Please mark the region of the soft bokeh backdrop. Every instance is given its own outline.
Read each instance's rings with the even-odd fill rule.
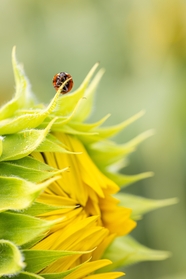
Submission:
[[[146,109],[146,114],[117,138],[119,142],[126,141],[141,132],[151,128],[155,128],[156,134],[141,145],[136,153],[130,157],[130,164],[124,169],[125,173],[129,174],[152,170],[156,173],[154,177],[132,185],[126,191],[152,198],[164,198],[179,197],[179,204],[150,213],[139,222],[137,228],[133,234],[140,242],[156,249],[169,250],[174,255],[169,259],[162,262],[142,263],[125,269],[128,279],[136,278],[141,279],[186,279],[186,242],[185,238],[186,230],[185,211],[186,203],[185,199],[186,185],[186,153],[185,144],[186,134],[185,130],[186,112],[186,2],[181,0],[115,0],[111,1],[89,0],[55,0],[51,1],[41,0],[0,0],[0,7],[0,93],[1,103],[9,99],[14,91],[14,83],[10,55],[13,45],[17,45],[17,55],[19,60],[24,62],[25,70],[31,81],[33,90],[41,101],[49,102],[54,93],[51,81],[54,74],[60,71],[67,71],[74,77],[76,89],[95,62],[99,61],[106,71],[98,90],[93,119],[97,120],[109,112],[113,115],[108,121],[108,124],[116,123],[133,115],[142,109]]]

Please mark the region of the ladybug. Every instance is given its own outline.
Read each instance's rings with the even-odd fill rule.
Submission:
[[[74,83],[71,75],[65,72],[61,72],[54,75],[53,80],[53,85],[56,90],[57,91],[60,87],[66,80],[70,79],[63,87],[61,91],[61,94],[65,94],[69,92],[72,88]]]

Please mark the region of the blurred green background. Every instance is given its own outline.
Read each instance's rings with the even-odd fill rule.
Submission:
[[[151,170],[155,172],[155,176],[133,185],[125,190],[130,192],[152,198],[165,198],[178,197],[180,201],[177,205],[161,209],[148,214],[141,220],[133,234],[140,242],[152,248],[171,251],[173,255],[170,259],[160,262],[148,262],[129,267],[125,269],[128,279],[186,279],[186,250],[185,189],[186,171],[185,167],[186,157],[185,141],[186,103],[186,1],[176,0],[118,0],[108,1],[88,0],[70,1],[58,0],[49,1],[39,0],[0,0],[0,7],[0,93],[1,103],[9,99],[14,91],[14,83],[10,56],[13,45],[17,45],[17,54],[19,61],[24,62],[25,70],[32,84],[32,89],[41,101],[48,102],[54,94],[51,81],[54,74],[60,71],[67,71],[73,76],[76,89],[95,62],[99,61],[106,71],[98,90],[95,104],[93,120],[97,120],[109,112],[113,115],[106,123],[111,124],[120,122],[145,108],[147,114],[120,134],[117,140],[122,142],[130,139],[139,133],[151,128],[155,128],[156,134],[142,144],[135,153],[130,156],[130,163],[125,169],[126,174],[138,173]]]

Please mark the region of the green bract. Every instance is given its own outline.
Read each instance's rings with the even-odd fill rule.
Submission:
[[[90,251],[79,252],[65,251],[28,250],[32,245],[44,237],[48,229],[61,220],[53,221],[45,221],[35,216],[57,209],[53,206],[34,202],[40,193],[51,183],[59,178],[63,170],[59,170],[38,161],[29,156],[32,152],[51,152],[72,153],[55,136],[55,132],[61,132],[76,135],[83,143],[92,159],[103,173],[121,186],[126,186],[138,180],[151,176],[151,172],[130,176],[119,174],[119,169],[123,167],[123,163],[126,156],[135,150],[139,143],[151,135],[152,131],[145,132],[129,142],[119,145],[108,139],[122,130],[141,116],[143,112],[137,114],[121,124],[110,127],[99,127],[105,122],[109,115],[95,123],[83,123],[91,113],[94,94],[103,72],[101,69],[92,80],[92,77],[98,65],[93,67],[81,85],[75,92],[65,95],[60,95],[60,88],[47,107],[38,104],[30,89],[30,85],[21,65],[17,63],[14,47],[12,57],[16,88],[15,96],[0,109],[0,243],[0,277],[13,276],[17,278],[38,278],[59,279],[63,278],[73,270],[68,270],[58,274],[36,274],[53,262],[60,258],[68,255],[89,253]],[[113,261],[113,267],[124,265],[144,260],[158,260],[168,257],[167,253],[154,251],[143,247],[133,240],[127,237],[123,237],[114,241],[104,255]],[[125,206],[134,208],[133,216],[136,220],[144,213],[161,206],[176,202],[175,200],[159,202],[140,198],[119,193],[118,197]],[[56,208],[65,208],[61,206]],[[119,249],[117,253],[113,252]],[[136,248],[138,252],[134,253]]]

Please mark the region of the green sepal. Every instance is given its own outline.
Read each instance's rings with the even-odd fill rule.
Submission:
[[[15,177],[2,177],[1,175],[0,180],[0,186],[1,184],[0,193],[0,212],[7,210],[15,210],[15,211],[24,209],[30,206],[32,203],[41,192],[43,190],[53,182],[57,179],[59,178],[59,176],[57,177],[51,178],[47,180],[42,183],[38,184],[33,183],[26,180]]]
[[[41,144],[35,149],[35,152],[59,152],[63,153],[74,154],[74,152],[68,151],[60,141],[52,135],[50,134],[48,134]],[[75,154],[77,154],[76,152]]]
[[[47,204],[42,203],[34,202],[28,209],[24,210],[24,214],[27,214],[33,216],[37,216],[50,212],[66,208],[70,208],[74,209],[77,207],[75,206],[55,206]]]
[[[129,125],[141,117],[144,113],[144,111],[140,111],[140,112],[123,122],[109,127],[104,127],[96,128],[101,125],[96,125],[93,127],[94,124],[89,124],[78,122],[73,123],[73,121],[69,123],[69,125],[77,129],[78,128],[81,132],[81,130],[86,132],[90,125],[93,125],[89,127],[94,128],[92,131],[96,132],[96,134],[91,136],[85,137],[84,137],[80,135],[79,137],[82,142],[86,145],[90,145],[94,143],[99,142],[103,140],[113,136],[117,134],[122,130],[124,129]],[[107,118],[111,115],[107,115],[105,121]]]
[[[126,175],[119,173],[113,173],[106,171],[103,169],[102,168],[103,173],[112,180],[119,186],[123,188],[129,186],[131,184],[136,182],[153,176],[155,174],[152,172],[147,172],[134,175]]]
[[[79,266],[78,266],[74,268],[60,273],[50,273],[42,274],[43,278],[46,279],[62,279],[64,278],[71,273],[76,270]]]
[[[109,138],[117,134],[121,131],[123,130],[138,119],[142,116],[143,116],[145,112],[144,111],[140,111],[140,112],[136,114],[128,119],[124,121],[123,122],[113,126],[107,127],[103,127],[97,130],[101,138]]]
[[[66,271],[58,273],[50,273],[42,274],[42,276],[46,279],[62,279],[66,277],[67,275],[71,273],[77,269],[81,266],[85,265],[86,263],[90,261],[90,259],[88,259],[88,260],[79,265],[76,266]]]
[[[163,260],[169,257],[170,257],[170,253],[166,251],[160,251],[151,249],[139,243],[130,236],[122,236],[124,237],[119,237],[114,240],[113,242],[107,249],[103,256],[104,258],[108,258],[114,263],[109,266],[102,269],[102,271],[110,271],[119,267],[124,266],[125,266],[139,262],[146,261],[154,261]]]
[[[38,183],[43,181],[53,176],[59,175],[63,170],[54,169],[48,165],[38,161],[28,156],[27,157],[17,160],[14,161],[0,162],[0,176],[12,177],[15,176],[29,181],[32,182]]]
[[[159,208],[167,206],[172,205],[178,202],[178,199],[174,198],[161,200],[157,200],[149,199],[142,197],[124,193],[120,192],[122,193],[118,193],[114,196],[120,201],[119,205],[127,207],[132,209],[132,213],[131,218],[133,218],[135,220],[141,219],[143,214]]]
[[[56,130],[55,127],[58,127],[62,125],[64,124],[62,123],[66,123],[69,118],[69,117],[64,116],[66,117],[64,117],[58,116],[57,115],[57,119],[55,122],[55,126],[53,124],[52,130],[54,131]],[[46,117],[44,121],[36,128],[40,129],[44,129],[53,118],[56,117],[56,115],[54,114],[50,114],[50,115]]]
[[[55,131],[60,132],[61,132],[74,135],[86,137],[93,136],[99,134],[96,132],[86,132],[80,131],[74,128],[70,127],[70,125],[65,125],[63,126],[58,128],[58,130],[56,127]]]
[[[55,115],[60,115],[58,116],[65,115],[69,115],[75,108],[78,102],[84,95],[85,89],[86,91],[87,86],[91,79],[93,75],[99,64],[97,62],[92,68],[80,86],[77,90],[70,94],[63,95],[58,101],[58,104],[55,109]]]
[[[3,149],[3,141],[4,139],[1,135],[0,138],[0,157],[2,155]]]
[[[110,116],[110,114],[107,114],[107,115],[98,121],[94,123],[87,123],[75,122],[73,121],[69,123],[69,127],[70,126],[74,129],[76,129],[80,131],[87,132],[93,130],[93,132],[99,133],[97,131],[97,130],[94,131],[94,129],[102,125]]]
[[[24,272],[20,272],[20,273],[13,277],[13,278],[18,279],[43,279],[45,278],[40,275],[34,274],[35,273]],[[4,277],[8,279],[10,277]]]
[[[61,219],[59,219],[55,221],[47,221],[41,220],[41,219],[18,213],[7,212],[4,212],[0,213],[0,238],[2,239],[6,239],[12,241],[17,245],[21,245],[30,241],[46,231],[53,225],[57,223]]]
[[[51,130],[53,131],[57,131],[64,125],[66,125],[73,121],[73,120],[75,117],[79,108],[80,106],[81,108],[82,103],[84,103],[86,99],[84,98],[80,98],[75,106],[73,110],[69,115],[64,117],[65,116],[58,116],[57,119],[54,124]],[[55,114],[51,114],[51,115],[47,117],[43,123],[38,127],[40,128],[45,127],[49,121],[50,122],[56,116]]]
[[[45,138],[49,132],[51,127],[55,121],[55,119],[49,123],[47,127],[43,130],[29,129],[31,130],[25,130],[15,134],[5,136],[3,142],[3,152],[0,158],[0,161],[16,160],[24,157],[28,155],[36,149],[42,142]]]
[[[54,131],[58,131],[61,127],[62,126],[66,124],[69,124],[69,121],[70,123],[73,118],[75,114],[76,116],[76,112],[81,104],[81,103],[85,101],[85,98],[80,98],[74,108],[72,112],[67,116],[60,116],[58,115],[56,120],[51,130]],[[50,114],[39,126],[38,128],[40,129],[46,127],[49,122],[55,117],[56,117],[56,114]]]
[[[88,149],[90,155],[93,160],[99,168],[107,168],[111,166],[122,159],[122,158],[126,156],[130,153],[136,150],[137,146],[147,138],[153,134],[153,133],[152,129],[148,131],[143,133],[138,136],[125,144],[118,145],[113,142],[108,140],[97,142],[89,146]]]
[[[25,261],[27,264],[25,270],[29,272],[37,273],[60,258],[72,255],[77,255],[86,254],[91,252],[93,251],[70,251],[50,250],[23,250],[23,253],[25,257]]]
[[[33,104],[34,106],[35,101],[35,97],[32,93],[31,90],[31,86],[29,81],[24,71],[23,65],[17,62],[16,55],[16,47],[14,46],[12,50],[12,63],[14,75],[16,92],[15,91],[15,96],[19,98],[19,108],[25,107],[23,108],[28,108],[32,107]]]
[[[32,240],[28,242],[23,244],[22,246],[21,244],[21,247],[23,250],[26,249],[24,250],[32,248],[33,246],[40,242],[43,238],[47,236],[47,232],[40,234],[36,237],[32,239]]]
[[[15,47],[14,46],[12,53],[12,62],[14,73],[16,88],[15,97],[3,106],[1,107],[0,112],[0,120],[5,119],[12,116],[14,112],[23,107],[32,107],[34,103],[35,99],[31,92],[29,82],[24,72],[22,65],[19,64],[16,59],[15,51]]]
[[[22,113],[21,115],[12,117],[13,118],[7,118],[3,120],[0,121],[0,134],[13,134],[26,129],[30,129],[38,127],[44,120],[54,109],[57,104],[58,98],[60,94],[61,93],[57,91],[57,92],[52,100],[48,106],[42,110],[38,111],[37,110],[33,112],[27,113],[28,114]]]
[[[104,72],[104,71],[102,68],[96,75],[86,90],[83,97],[84,100],[80,104],[77,109],[75,115],[73,116],[73,120],[78,121],[76,122],[81,122],[87,119],[88,116],[90,115],[93,108],[93,97],[96,89],[102,76]]]
[[[19,272],[25,267],[24,258],[22,254],[18,248],[15,244],[7,240],[2,240],[1,238],[0,243],[0,277],[4,275],[4,276],[7,275],[9,276],[17,273],[18,272]]]

